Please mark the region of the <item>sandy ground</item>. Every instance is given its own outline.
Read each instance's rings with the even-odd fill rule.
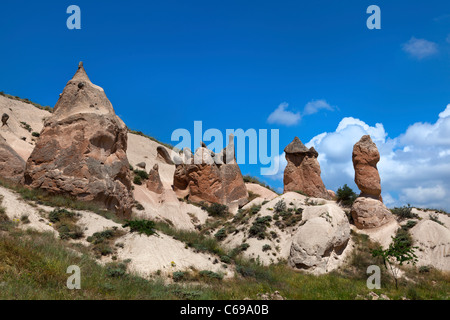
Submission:
[[[43,127],[44,118],[50,117],[51,113],[47,111],[39,109],[32,105],[0,96],[0,117],[4,113],[10,115],[6,126],[0,126],[0,133],[17,153],[26,161],[34,148],[36,138],[32,136],[32,132],[36,132],[40,133]],[[25,129],[23,124],[21,122],[28,124],[31,128],[31,132]],[[25,137],[25,141],[21,139]]]

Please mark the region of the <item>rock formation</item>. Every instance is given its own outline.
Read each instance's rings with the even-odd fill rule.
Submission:
[[[284,172],[284,192],[293,191],[300,191],[312,197],[329,199],[330,197],[321,178],[321,171],[319,163],[317,159],[318,155],[317,151],[312,147],[309,149],[302,143],[298,137],[295,137],[293,141],[284,149],[287,162],[287,165]]]
[[[1,135],[0,138],[0,178],[16,183],[23,183],[23,180],[25,168],[25,162],[15,150],[11,148],[11,147]]]
[[[144,169],[146,168],[146,163],[145,162],[141,162],[135,165],[138,167]]]
[[[198,202],[203,201],[228,205],[232,204],[244,205],[248,200],[248,193],[240,170],[234,156],[234,137],[230,134],[228,146],[219,153],[215,154],[210,150],[202,146],[198,148],[193,156],[188,149],[183,150],[183,155],[177,161],[183,160],[183,163],[177,164],[174,176],[173,189],[180,194],[186,193],[191,201]]]
[[[2,126],[7,125],[7,122],[9,118],[9,115],[5,113],[3,113],[1,120],[2,122]]]
[[[327,205],[315,208],[306,214],[297,230],[293,237],[288,263],[293,267],[310,271],[319,274],[330,271],[329,269],[334,268],[333,264],[338,261],[338,257],[342,254],[347,245],[350,238],[350,227],[348,219],[342,210],[333,205]]]
[[[160,194],[163,192],[163,185],[160,178],[159,172],[159,168],[158,164],[155,164],[153,168],[150,170],[149,177],[147,181],[146,185],[149,190],[154,192]]]
[[[369,135],[364,135],[354,146],[352,155],[352,159],[355,172],[355,183],[361,191],[361,196],[372,197],[376,199],[380,199],[381,191],[380,177],[377,168],[377,164],[380,160],[380,156],[376,144],[371,139]]]
[[[165,164],[169,164],[173,165],[174,163],[171,158],[168,152],[164,147],[160,146],[158,146],[157,149],[157,158],[161,161],[167,163]]]
[[[386,224],[392,220],[393,216],[391,212],[380,200],[374,199],[370,197],[363,197],[361,196],[356,199],[351,208],[351,212],[354,222],[355,226],[360,229],[367,229],[379,227]]]
[[[380,157],[376,144],[372,141],[369,135],[364,135],[354,146],[352,156],[353,163],[355,171],[355,182],[361,191],[360,195],[353,204],[351,209],[351,213],[356,227],[360,229],[367,229],[379,227],[393,220],[393,216],[389,209],[382,203],[381,192],[380,177],[376,166]]]
[[[420,247],[420,250],[415,250],[418,257],[418,266],[427,265],[431,265],[439,270],[450,271],[450,230],[436,222],[431,220],[422,220],[414,227],[410,231],[414,244]]]
[[[129,217],[133,204],[132,187],[126,150],[127,146],[127,130],[125,124],[117,117],[111,104],[102,88],[91,83],[81,62],[73,78],[68,82],[55,107],[52,116],[45,121],[44,126],[36,145],[26,164],[25,184],[33,188],[39,188],[55,194],[65,194],[73,196],[81,200],[97,202],[125,217]]]

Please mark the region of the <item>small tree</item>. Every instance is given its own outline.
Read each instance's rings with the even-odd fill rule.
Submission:
[[[343,187],[338,188],[337,192],[336,193],[337,198],[337,202],[341,204],[342,206],[349,207],[351,206],[358,196],[346,183]]]
[[[396,261],[401,265],[406,262],[406,264],[413,263],[411,264],[415,265],[417,261],[417,257],[413,251],[418,247],[412,247],[409,242],[405,242],[403,237],[397,236],[396,237],[392,237],[393,241],[386,250],[381,247],[371,251],[373,257],[381,257],[383,261],[385,268],[389,270],[393,276],[395,281],[396,288],[398,289],[398,269],[394,265]]]

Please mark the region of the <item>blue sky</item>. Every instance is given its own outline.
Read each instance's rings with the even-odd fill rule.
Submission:
[[[280,151],[296,136],[319,150],[324,183],[333,190],[346,182],[356,189],[351,170],[351,147],[359,135],[370,131],[377,137],[382,159],[379,166],[383,185],[383,196],[393,205],[409,202],[424,206],[450,207],[450,168],[445,164],[450,162],[450,142],[443,137],[443,142],[430,138],[448,133],[446,117],[438,118],[450,102],[450,1],[363,1],[282,1],[130,1],[74,1],[18,1],[3,3],[0,14],[1,60],[0,90],[53,107],[65,84],[75,72],[78,62],[83,61],[91,80],[104,88],[117,113],[130,128],[142,131],[170,144],[172,131],[180,127],[192,130],[194,121],[201,120],[204,128],[233,129],[280,129]],[[66,29],[66,9],[71,3],[81,7],[82,30]],[[381,30],[370,30],[366,27],[367,7],[376,3],[381,9]],[[327,139],[314,143],[310,140],[321,134],[325,137],[341,136],[337,144],[326,143]],[[241,165],[243,174],[259,175],[259,165]],[[425,131],[431,130],[425,145],[416,145],[415,135]],[[435,169],[433,174],[417,175],[418,164],[425,164]],[[279,175],[263,180],[278,188],[283,185]],[[401,173],[394,171],[400,165],[406,164]],[[268,118],[282,104],[281,112]],[[431,124],[427,126],[413,125],[421,122]],[[418,200],[417,194],[430,195]],[[339,123],[342,130],[336,133]],[[340,147],[343,153],[335,154]]]

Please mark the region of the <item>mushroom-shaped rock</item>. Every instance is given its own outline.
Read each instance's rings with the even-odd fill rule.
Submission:
[[[287,162],[287,165],[284,172],[284,192],[295,191],[300,191],[312,197],[329,199],[330,197],[321,178],[321,171],[319,163],[317,159],[319,153],[312,147],[309,149],[302,143],[298,137],[295,137],[293,141],[284,149]]]

